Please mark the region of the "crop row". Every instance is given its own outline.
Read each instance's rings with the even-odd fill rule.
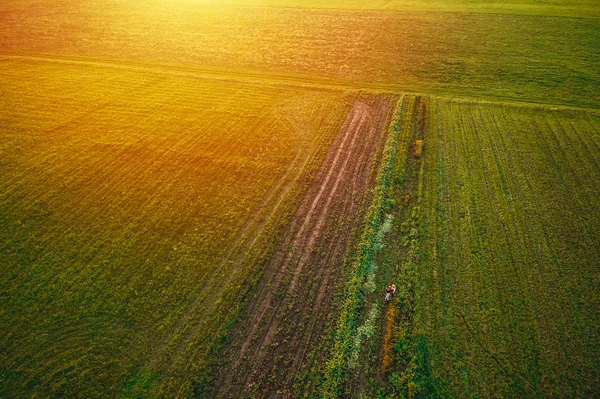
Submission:
[[[482,104],[434,99],[432,104],[424,186],[422,259],[419,263],[419,277],[422,282],[417,323],[414,333],[427,354],[421,372],[428,372],[429,388],[439,395],[512,396],[595,396],[598,392],[598,367],[594,363],[600,349],[596,266],[599,260],[596,248],[600,231],[596,222],[600,211],[597,200],[600,171],[598,160],[600,139],[598,115],[582,111],[562,111],[543,108]]]

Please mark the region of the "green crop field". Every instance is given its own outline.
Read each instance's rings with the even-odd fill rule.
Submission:
[[[324,2],[288,0],[11,0],[0,3],[0,396],[4,398],[301,398],[600,397],[600,5],[595,1],[329,0]],[[384,303],[384,288],[390,280],[398,286],[391,303]]]
[[[418,319],[415,326],[426,386],[436,393],[449,392],[452,396],[593,397],[599,393],[600,381],[597,371],[600,352],[597,341],[600,330],[599,253],[600,226],[597,221],[600,213],[599,193],[600,114],[577,111],[452,102],[435,99],[430,104],[430,117],[425,164],[422,227],[423,234]]]
[[[452,100],[422,97],[407,124],[415,140],[423,139],[423,156],[408,155],[402,170],[409,172],[400,181],[413,181],[414,187],[405,185],[395,195],[400,199],[408,191],[415,201],[397,212],[404,222],[396,226],[377,260],[389,266],[388,279],[392,278],[400,284],[395,318],[386,332],[390,347],[385,348],[389,386],[385,392],[393,397],[413,396],[424,397],[595,397],[599,391],[598,369],[599,297],[598,246],[600,235],[598,194],[600,134],[600,114],[587,111]]]

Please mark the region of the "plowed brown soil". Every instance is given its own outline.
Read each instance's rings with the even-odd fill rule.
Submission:
[[[361,225],[363,213],[371,199],[369,189],[374,183],[374,169],[379,163],[386,131],[395,102],[394,96],[361,96],[353,105],[311,187],[308,191],[266,272],[264,279],[239,326],[227,351],[227,359],[218,379],[219,397],[244,397],[253,394],[259,397],[290,397],[299,369],[307,365],[307,355],[322,335],[327,315],[336,309],[332,300],[335,283],[339,279],[353,232]]]

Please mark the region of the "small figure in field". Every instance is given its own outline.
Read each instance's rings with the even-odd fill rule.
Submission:
[[[404,198],[404,205],[407,206],[408,206],[410,199],[410,194],[407,193]]]
[[[391,282],[389,282],[386,288],[385,302],[388,303],[389,303],[395,293],[396,289],[396,285]]]

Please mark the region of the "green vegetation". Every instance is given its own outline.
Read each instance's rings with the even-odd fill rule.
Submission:
[[[356,362],[360,348],[360,342],[356,346],[357,335],[362,335],[363,331],[357,321],[365,293],[373,293],[368,284],[373,278],[377,267],[373,264],[375,253],[380,249],[381,237],[380,231],[386,199],[386,194],[389,189],[392,169],[399,150],[399,141],[398,133],[400,129],[401,107],[397,107],[397,112],[393,118],[389,135],[385,146],[381,169],[378,175],[374,198],[365,219],[365,227],[358,245],[357,254],[350,258],[350,273],[347,278],[348,282],[343,289],[344,297],[335,331],[331,358],[327,361],[322,392],[323,397],[327,398],[340,397],[343,385],[348,381],[347,369]],[[369,321],[376,310],[374,306],[366,319]]]
[[[240,311],[247,289],[253,287],[297,200],[322,160],[331,140],[348,111],[348,96],[342,93],[221,82],[125,68],[93,67],[89,65],[11,61],[0,64],[2,128],[0,139],[0,268],[0,336],[0,393],[2,397],[38,395],[61,397],[127,397],[184,395],[203,366],[217,336]]]
[[[397,306],[402,317],[396,318],[394,371],[389,374],[389,394],[395,397],[441,397],[484,396],[515,397],[596,397],[599,392],[598,367],[600,322],[597,266],[599,262],[597,247],[600,229],[596,221],[600,212],[597,200],[599,175],[600,115],[590,112],[452,101],[431,98],[425,134],[423,187],[419,202],[414,208],[406,255],[410,260],[394,273],[402,288]]]
[[[597,266],[600,262],[597,245],[600,234],[598,201],[600,172],[598,160],[600,145],[600,119],[598,115],[584,112],[438,101],[432,103],[432,122],[428,152],[428,171],[425,183],[423,261],[420,276],[423,286],[421,324],[416,327],[429,346],[432,376],[446,381],[451,391],[460,394],[516,396],[598,396],[600,387],[595,359],[599,358],[598,336],[600,328]]]
[[[338,342],[342,326],[347,333],[341,336],[352,343],[356,341],[358,334],[362,334],[363,326],[370,326],[371,312],[367,313],[366,309],[379,309],[383,301],[385,284],[392,279],[397,286],[397,293],[391,304],[383,306],[383,319],[378,327],[370,328],[360,353],[355,353],[355,346],[349,345],[346,364],[339,361],[344,359],[334,354],[342,352],[338,349],[334,349],[333,361],[338,360],[341,372],[333,381],[337,382],[335,393],[325,384],[322,396],[339,397],[378,397],[384,394],[381,373],[397,378],[400,371],[406,382],[409,371],[414,376],[414,368],[397,356],[392,364],[392,346],[398,347],[398,341],[410,339],[414,314],[415,264],[418,258],[416,221],[419,208],[413,206],[419,195],[419,177],[422,172],[420,157],[421,146],[417,149],[414,142],[423,140],[425,109],[423,98],[405,95],[399,103],[390,130],[386,161],[381,172],[377,189],[380,208],[369,214],[372,219],[381,224],[375,235],[370,235],[371,240],[363,240],[362,252],[369,254],[367,259],[358,258],[367,266],[358,271],[345,290],[351,300],[353,292],[356,299],[353,318],[342,325],[343,319],[338,324]],[[370,289],[374,277],[376,282],[376,291]],[[366,275],[372,270],[378,270],[377,276]],[[361,367],[353,367],[354,363],[359,363]],[[396,321],[403,327],[395,326]],[[365,285],[360,286],[361,278]]]
[[[389,398],[472,397],[600,397],[600,53],[600,7],[596,1],[397,0],[393,1],[317,0],[104,0],[74,1],[9,0],[0,4],[0,338],[0,397],[206,397],[241,392],[250,397],[276,396]],[[382,303],[386,281],[395,281],[399,291],[389,305]],[[392,120],[390,107],[400,95]],[[273,389],[276,377],[286,380]]]

